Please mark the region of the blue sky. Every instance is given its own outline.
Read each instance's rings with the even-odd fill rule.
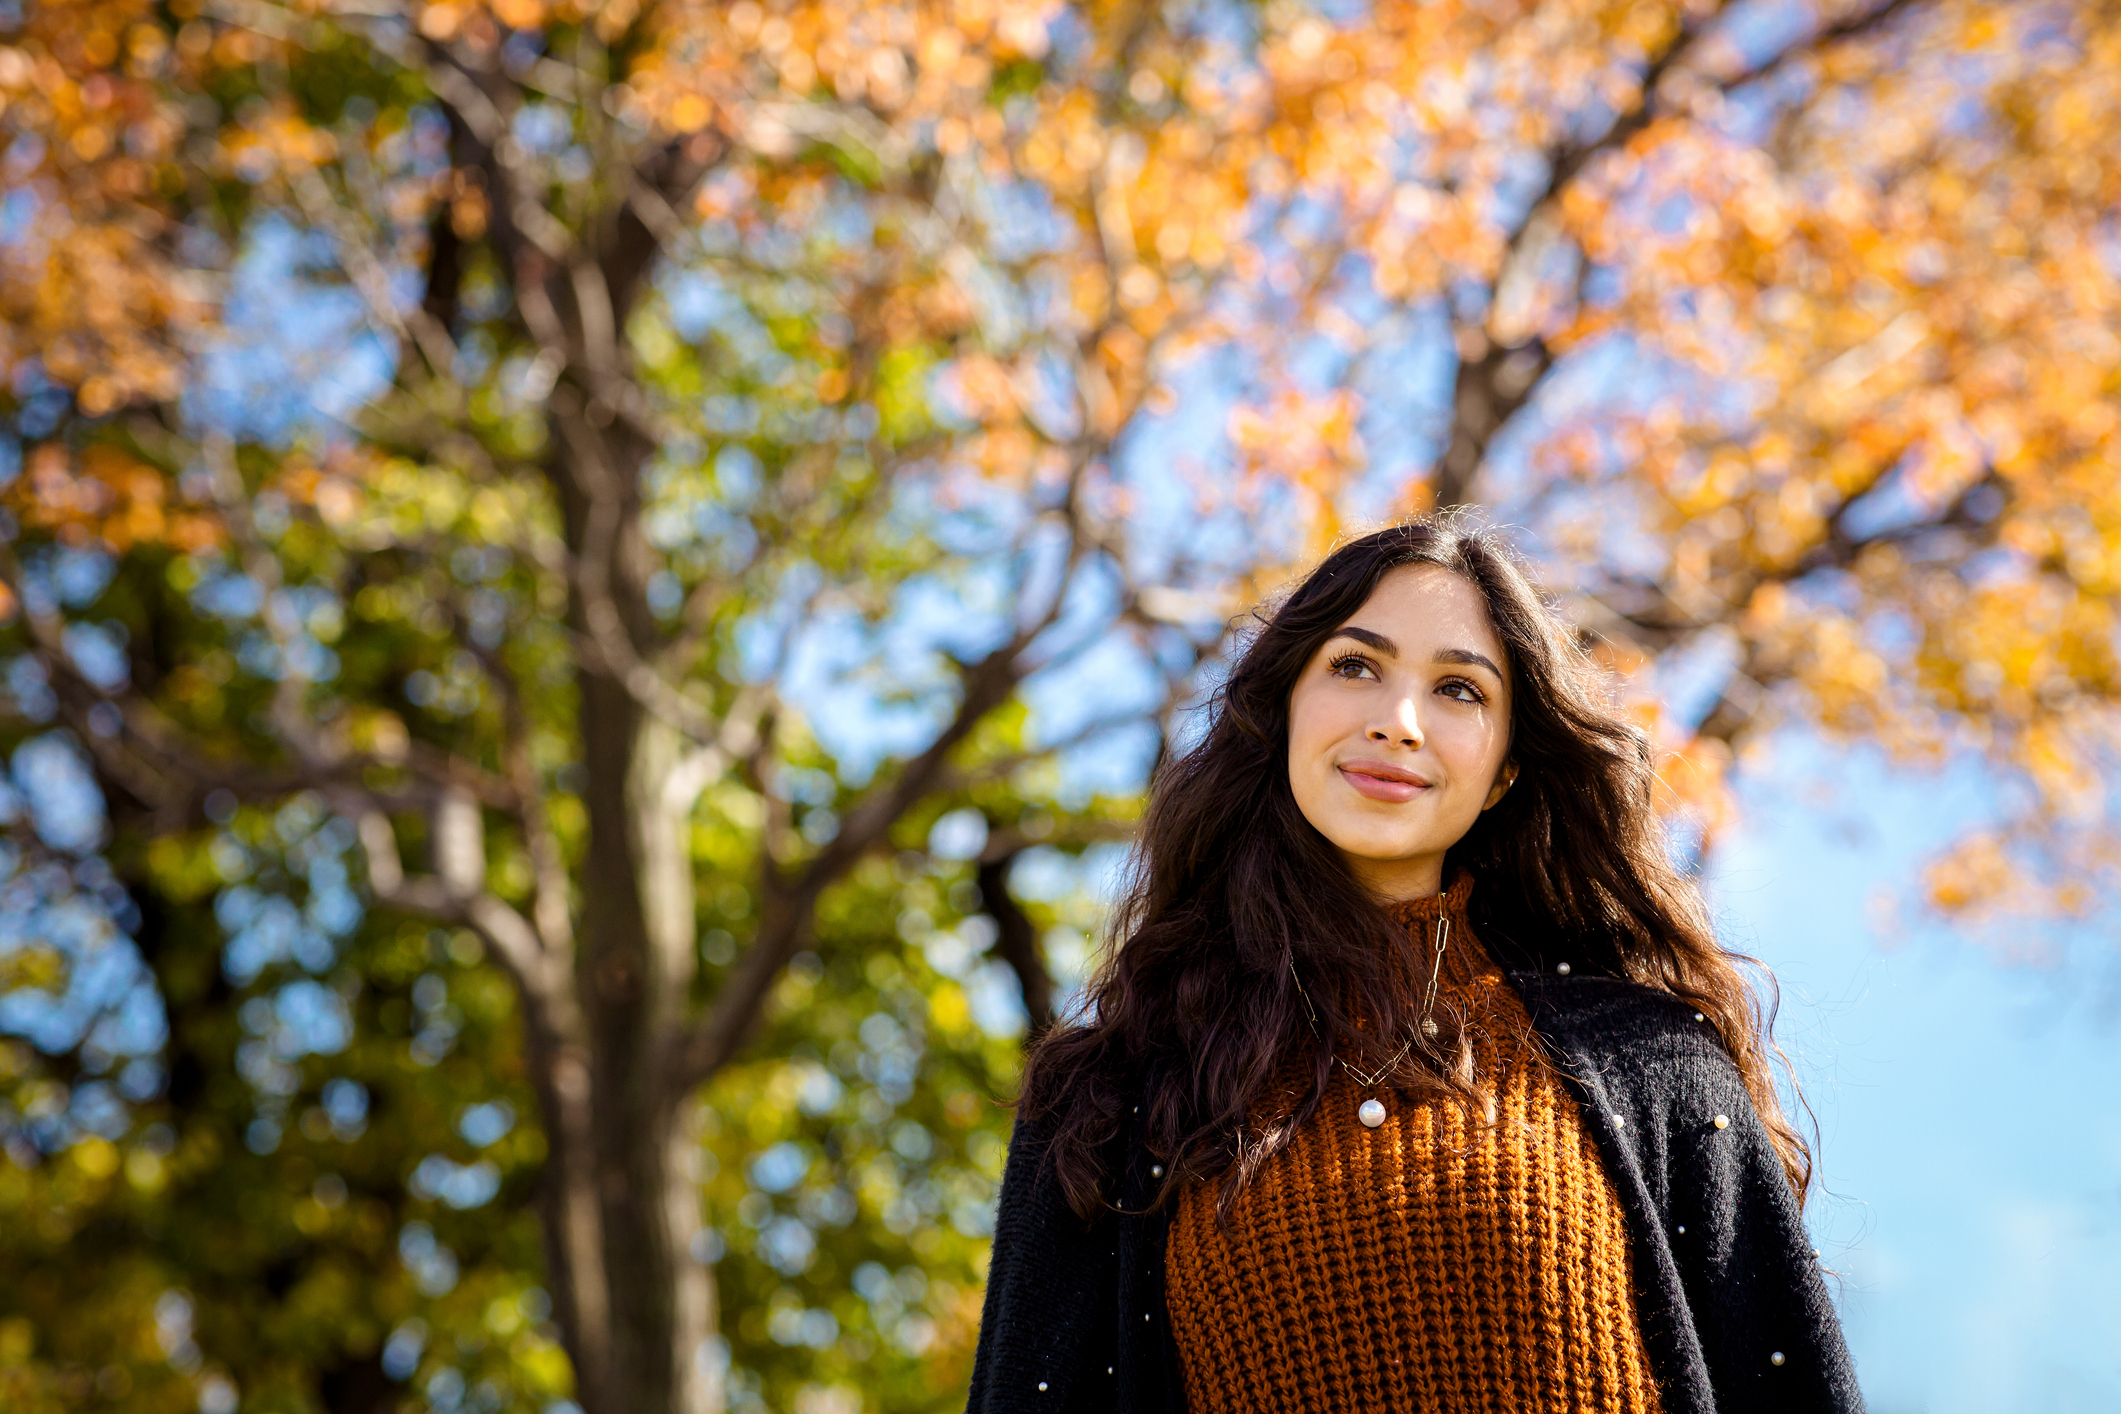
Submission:
[[[1720,842],[1707,862],[1713,901],[1725,941],[1771,964],[1784,990],[1779,1029],[1819,1118],[1822,1185],[1808,1212],[1815,1239],[1838,1272],[1845,1325],[1872,1414],[2050,1414],[2121,1409],[2121,1051],[2113,957],[2101,937],[2076,938],[2052,966],[2008,965],[1992,950],[1933,927],[1881,939],[1871,921],[1874,895],[1906,887],[1926,854],[1982,814],[1985,793],[1973,768],[1937,775],[1892,771],[1869,752],[1839,753],[1793,732],[1741,775],[1744,823]]]

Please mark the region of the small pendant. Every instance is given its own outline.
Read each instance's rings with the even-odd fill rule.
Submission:
[[[1378,1099],[1372,1098],[1364,1101],[1358,1109],[1358,1118],[1363,1125],[1373,1129],[1382,1125],[1386,1117],[1386,1108]]]

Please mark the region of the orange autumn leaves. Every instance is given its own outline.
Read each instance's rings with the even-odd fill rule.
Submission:
[[[216,518],[177,502],[174,485],[163,472],[111,445],[93,445],[75,458],[60,446],[47,443],[30,452],[21,475],[0,494],[0,501],[29,529],[46,532],[63,545],[100,548],[119,555],[137,546],[166,544],[180,552],[196,552],[223,542],[223,532]]]
[[[1827,68],[1864,101],[1792,120],[1774,160],[1718,146],[1704,128],[1681,126],[1583,186],[1569,214],[1588,246],[1628,275],[1621,325],[1749,391],[1756,413],[1736,430],[1668,410],[1631,421],[1624,474],[1657,492],[1658,532],[1672,549],[1666,589],[1691,614],[1740,626],[1754,678],[1795,687],[1808,715],[1838,733],[1930,760],[1955,747],[1980,750],[2023,790],[2008,824],[1970,843],[1929,875],[1929,901],[1947,911],[2082,905],[2118,880],[2105,815],[2121,679],[2121,437],[2121,286],[2110,215],[2121,196],[2121,96],[2112,82],[2121,43],[2112,15],[2085,7],[2042,13],[1947,3],[1928,10],[1901,60],[1842,54]],[[1677,196],[1707,192],[1686,224],[1665,231],[1623,218],[1655,185]],[[1696,313],[1678,321],[1669,312],[1683,295]],[[1984,83],[1966,86],[1967,64],[1983,65]],[[1782,589],[1810,571],[1809,593]]]
[[[474,64],[489,61],[511,30],[548,30],[554,54],[536,79],[567,99],[564,32],[581,25],[605,42],[630,44],[622,83],[575,98],[654,131],[717,130],[772,164],[811,142],[872,147],[886,178],[917,149],[977,164],[990,181],[1033,181],[1060,202],[1080,236],[1065,282],[1085,328],[1118,320],[1150,340],[1193,318],[1201,338],[1231,333],[1204,317],[1205,290],[1227,270],[1243,281],[1306,280],[1301,259],[1263,259],[1246,230],[1258,203],[1303,191],[1346,195],[1356,219],[1327,244],[1368,252],[1383,293],[1413,296],[1492,262],[1500,245],[1480,219],[1483,185],[1443,197],[1427,173],[1396,170],[1388,156],[1413,127],[1442,152],[1477,158],[1482,143],[1464,121],[1481,100],[1523,92],[1532,75],[1611,69],[1610,36],[1671,23],[1665,8],[1584,6],[1545,38],[1518,40],[1509,7],[1385,5],[1365,24],[1341,28],[1287,6],[1269,7],[1259,53],[1246,61],[1221,40],[1168,30],[1154,13],[1127,7],[1064,10],[1051,0],[954,0],[900,4],[590,4],[513,1],[411,5],[403,11],[419,34]],[[203,14],[182,0],[168,13],[108,2],[37,8],[16,54],[43,78],[50,138],[119,156],[98,191],[62,190],[50,205],[50,261],[16,271],[15,354],[41,358],[93,417],[137,399],[166,402],[181,371],[182,333],[211,314],[211,281],[170,257],[176,188],[205,174],[257,183],[286,168],[332,162],[334,140],[269,91],[212,122],[207,171],[174,159],[195,95],[213,70],[277,69],[313,45],[361,40],[360,15],[342,23],[331,6],[261,4]],[[1045,76],[1056,24],[1093,52],[1079,79],[1057,84]],[[1477,94],[1466,71],[1487,45],[1514,77]],[[467,239],[481,230],[475,199],[447,184],[430,197],[464,207]],[[1114,386],[1120,415],[1137,407],[1144,389]],[[91,207],[109,215],[90,237]],[[793,121],[798,106],[823,116]]]
[[[183,60],[153,6],[128,0],[88,0],[78,4],[26,6],[24,23],[0,51],[0,99],[13,140],[8,150],[11,229],[0,247],[0,360],[11,372],[35,358],[49,378],[75,391],[84,411],[97,416],[135,399],[168,400],[183,386],[184,337],[208,317],[209,303],[168,257],[172,228],[160,198],[162,187],[182,179],[176,164],[185,125],[157,76]]]
[[[1539,429],[1529,495],[1610,478],[1619,488],[1552,537],[1566,556],[1595,561],[1622,511],[1667,553],[1654,587],[1685,632],[1730,631],[1746,676],[1836,730],[1920,755],[1971,742],[2021,770],[2049,820],[2085,821],[2117,695],[2114,605],[2121,583],[2121,271],[2110,214],[2121,201],[2121,22],[2089,4],[2035,9],[1943,0],[1908,5],[1886,42],[1831,46],[1736,94],[1725,86],[1761,57],[1714,39],[1668,73],[1647,120],[1520,229],[1519,201],[1538,160],[1641,104],[1644,60],[1708,24],[1715,3],[1381,1],[1341,18],[1283,0],[1251,8],[1248,32],[1188,24],[1162,8],[1033,0],[407,0],[403,31],[565,116],[571,141],[613,130],[727,153],[682,217],[795,238],[807,272],[848,296],[849,345],[819,354],[818,400],[948,412],[923,450],[1013,484],[1108,460],[1128,428],[1171,407],[1170,371],[1196,352],[1237,349],[1247,369],[1216,446],[1173,473],[1240,510],[1295,493],[1298,548],[1319,551],[1351,525],[1348,488],[1395,449],[1366,445],[1363,397],[1295,369],[1295,350],[1322,341],[1359,357],[1387,312],[1451,304],[1462,353],[1534,338],[1563,358],[1611,336],[1721,395],[1614,408],[1577,405]],[[311,223],[281,177],[372,157],[272,84],[317,53],[358,51],[376,7],[77,0],[31,6],[0,54],[18,228],[0,248],[1,358],[40,367],[92,419],[175,401],[221,288],[179,251],[185,220],[231,189]],[[25,522],[125,543],[179,534],[183,508],[97,461],[38,454],[11,496]],[[494,213],[484,177],[447,171],[392,186],[365,215],[373,227],[415,231],[444,206],[459,241],[480,242]],[[1731,744],[1665,724],[1673,799],[1711,818]],[[850,198],[879,234],[868,246],[812,238]],[[1950,522],[1920,544],[1890,532],[1893,515]],[[1035,215],[1033,241],[992,215],[1003,197]],[[598,192],[532,194],[571,220]],[[227,79],[256,90],[226,106],[201,98]],[[1640,675],[1655,655],[1638,642],[1615,649]],[[1423,505],[1418,479],[1386,499]],[[1867,7],[1823,5],[1829,23]]]

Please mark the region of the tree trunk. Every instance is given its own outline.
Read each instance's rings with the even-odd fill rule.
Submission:
[[[563,1053],[544,1094],[550,1146],[546,1234],[556,1309],[586,1414],[719,1414],[723,1401],[718,1367],[702,1349],[716,1327],[712,1274],[694,1251],[700,1227],[696,1139],[685,1122],[687,1096],[662,1075],[658,1062],[688,1005],[695,945],[687,818],[697,792],[681,790],[680,742],[672,728],[643,712],[618,676],[621,666],[594,651],[579,656],[576,680],[587,828],[575,970],[585,1044],[579,1063]],[[644,605],[645,547],[640,537],[638,474],[650,448],[561,388],[552,402],[554,477],[578,578],[569,615],[572,629],[591,645],[615,627],[588,603],[581,578],[604,595],[631,652],[647,656],[656,637]]]
[[[639,754],[644,731],[636,718],[631,739],[612,732],[592,754],[606,760],[592,768],[590,795],[620,797],[593,810],[578,973],[588,1003],[588,1050],[562,1049],[542,1090],[549,1145],[544,1223],[556,1312],[577,1377],[577,1400],[588,1414],[719,1414],[723,1401],[718,1365],[703,1357],[718,1320],[711,1270],[698,1259],[699,1209],[697,1139],[688,1123],[687,1097],[656,1072],[660,1013],[683,1005],[685,992],[642,983],[652,950],[642,896],[641,820],[620,809],[626,792],[599,791],[595,770],[617,771],[617,756]],[[585,740],[594,740],[606,719],[584,710]],[[607,849],[597,832],[617,827],[624,848]],[[624,871],[609,859],[624,854]]]
[[[580,1043],[561,1043],[542,1050],[533,1038],[528,1057],[538,1093],[548,1148],[540,1209],[548,1287],[554,1302],[554,1313],[575,1373],[577,1399],[589,1412],[611,1407],[611,1292],[604,1251],[598,1141],[591,1118],[595,1106],[592,1059]]]
[[[1435,506],[1439,509],[1478,500],[1475,485],[1495,437],[1525,404],[1553,362],[1551,352],[1538,337],[1507,347],[1491,344],[1483,334],[1471,330],[1461,338],[1459,365],[1455,376],[1452,425],[1449,440],[1432,475],[1431,486]]]
[[[326,1414],[394,1414],[403,1391],[383,1369],[380,1353],[361,1357],[350,1357],[319,1371],[318,1394]]]

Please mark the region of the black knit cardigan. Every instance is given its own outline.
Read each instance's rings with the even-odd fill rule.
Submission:
[[[1730,1055],[1689,1004],[1648,986],[1504,955],[1505,971],[1570,1085],[1628,1216],[1641,1326],[1667,1414],[1862,1414],[1862,1397],[1818,1263],[1777,1155]],[[1178,1359],[1163,1299],[1167,1210],[1141,1215],[1154,1191],[1149,1154],[1127,1133],[1119,1136],[1120,1210],[1087,1227],[1068,1205],[1045,1155],[1047,1130],[1019,1119],[1005,1169],[969,1404],[970,1414],[1178,1414],[1185,1406]]]

